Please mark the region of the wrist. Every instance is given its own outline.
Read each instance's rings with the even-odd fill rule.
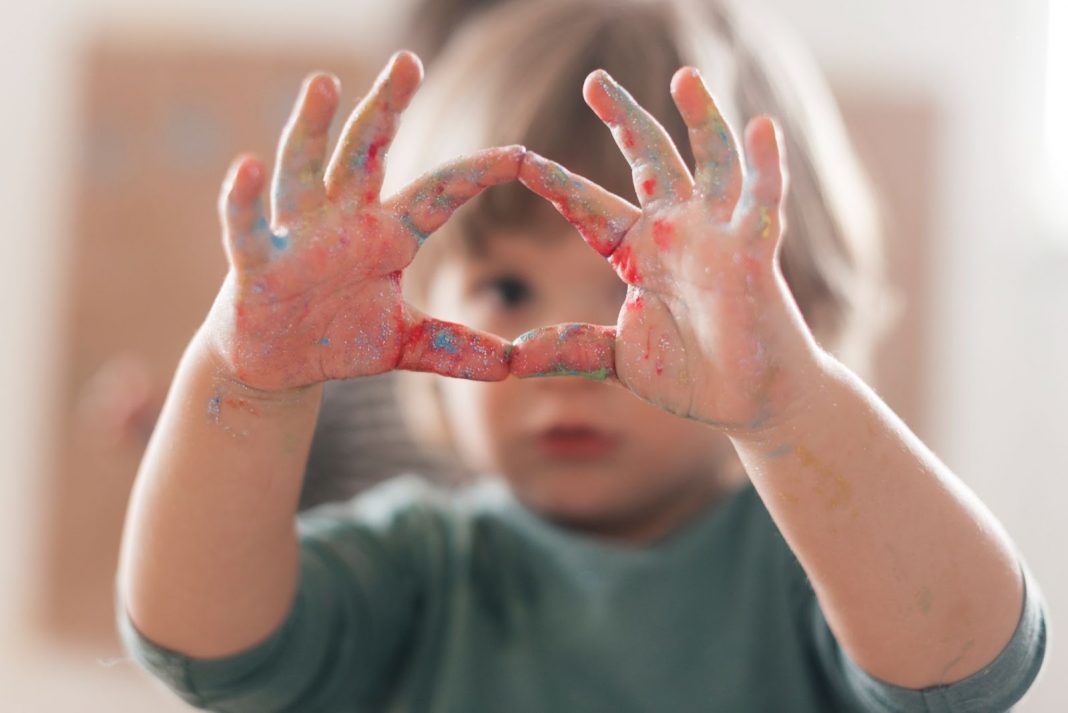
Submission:
[[[782,367],[776,370],[776,379],[771,388],[766,411],[761,419],[746,428],[730,430],[726,434],[736,446],[754,447],[766,450],[775,450],[784,444],[797,441],[799,434],[809,434],[822,428],[826,410],[827,400],[833,392],[831,385],[836,379],[837,361],[812,341],[811,347]]]
[[[215,399],[227,398],[251,401],[259,404],[296,405],[302,404],[310,400],[318,401],[322,391],[322,382],[297,387],[277,389],[267,389],[255,386],[245,381],[225,356],[225,352],[215,332],[205,322],[194,336],[187,351],[187,357],[195,360],[201,370],[213,383],[216,395]],[[218,403],[209,405],[209,411],[218,407]]]

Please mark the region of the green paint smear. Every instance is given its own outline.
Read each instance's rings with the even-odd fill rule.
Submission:
[[[560,368],[553,371],[541,372],[530,374],[527,377],[569,376],[577,376],[600,381],[607,379],[612,373],[612,369],[607,367],[603,367],[598,369],[590,371],[583,371]]]

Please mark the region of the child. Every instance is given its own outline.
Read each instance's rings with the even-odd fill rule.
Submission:
[[[413,112],[419,139],[396,145],[428,162],[462,144],[491,145],[521,138],[526,146],[489,149],[447,165],[380,202],[385,153],[421,73],[413,55],[398,53],[347,124],[324,176],[326,132],[337,105],[337,85],[323,74],[309,78],[281,142],[268,223],[259,205],[264,170],[253,158],[239,159],[224,192],[223,223],[231,269],[211,311],[183,358],[131,498],[117,590],[120,627],[137,659],[193,705],[220,711],[823,711],[1004,710],[1022,696],[1041,666],[1046,636],[1040,595],[1020,557],[992,515],[825,346],[844,346],[866,258],[840,209],[841,194],[816,149],[836,148],[795,76],[765,72],[754,56],[765,49],[721,12],[668,4],[562,0],[511,4],[474,21],[450,46]],[[381,373],[394,368],[463,377],[434,380],[435,393],[410,405],[421,432],[437,432],[481,479],[448,494],[415,476],[388,482],[346,504],[325,506],[293,519],[323,380]],[[583,74],[602,66],[620,75],[638,102],[603,70],[590,74],[582,92],[631,165],[640,209],[592,182],[623,193],[626,167],[608,162],[604,136],[571,101]],[[511,187],[488,193],[439,235],[426,237],[482,188],[514,178],[557,206],[594,251]],[[674,141],[642,107],[659,108],[665,70],[682,66],[669,83],[696,159],[693,177],[675,149],[686,145],[675,116]],[[713,49],[709,86],[724,88],[722,114],[692,64]],[[435,320],[401,300],[400,275],[425,240],[419,260],[403,274],[409,297],[456,323]],[[783,159],[804,202],[784,189]],[[778,266],[784,214],[790,224]],[[747,121],[741,142],[728,128]],[[560,159],[583,178],[534,152]],[[783,121],[780,136],[765,110]],[[849,154],[830,152],[847,169]],[[787,104],[790,90],[807,103]]]

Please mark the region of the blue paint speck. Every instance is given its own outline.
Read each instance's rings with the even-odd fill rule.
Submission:
[[[212,420],[217,422],[219,416],[221,405],[221,398],[220,393],[216,391],[208,403],[208,413]]]
[[[457,354],[459,351],[455,339],[455,335],[447,328],[440,328],[434,335],[432,341],[432,348],[439,350],[444,350],[450,354]]]
[[[429,233],[424,232],[417,227],[412,220],[410,214],[406,214],[401,217],[400,221],[405,228],[416,237],[419,245],[421,246],[429,236]]]
[[[283,250],[287,248],[289,243],[289,238],[288,233],[282,232],[284,233],[271,233],[271,242],[274,247],[279,250]]]
[[[319,340],[319,344],[323,346],[330,346],[331,344],[331,340],[327,337],[323,337],[323,338]]]

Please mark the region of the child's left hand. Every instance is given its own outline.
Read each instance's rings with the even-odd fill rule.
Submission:
[[[818,350],[784,282],[777,263],[784,178],[775,125],[769,117],[753,118],[745,132],[746,171],[744,176],[735,141],[696,69],[682,68],[674,75],[670,90],[688,129],[698,169],[693,178],[663,127],[606,73],[592,72],[584,87],[585,100],[609,127],[632,169],[641,209],[529,151],[519,173],[522,183],[554,204],[593,248],[608,258],[629,288],[615,327],[571,324],[542,328],[517,338],[510,369],[517,376],[569,374],[614,378],[641,397],[673,413],[719,426],[730,435],[748,434],[778,422],[802,400],[808,369],[816,364]]]

